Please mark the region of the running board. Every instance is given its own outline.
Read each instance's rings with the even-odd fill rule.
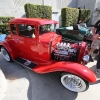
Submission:
[[[15,59],[14,60],[14,61],[25,67],[26,67],[32,70],[33,68],[37,66],[38,65],[28,60],[21,58],[17,58]]]

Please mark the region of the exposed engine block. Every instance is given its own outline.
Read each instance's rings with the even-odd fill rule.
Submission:
[[[60,42],[62,43],[57,43],[56,46],[56,48],[53,52],[53,56],[54,60],[59,61],[76,61],[77,59],[77,50],[78,52],[77,48],[74,47],[76,46],[69,44],[71,43],[66,43]],[[78,45],[78,44],[77,43],[77,45]]]

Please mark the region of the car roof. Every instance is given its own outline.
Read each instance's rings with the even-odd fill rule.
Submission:
[[[9,23],[11,23],[15,24],[16,22],[16,24],[21,23],[34,23],[39,25],[50,24],[54,24],[52,23],[57,24],[59,22],[56,21],[47,19],[37,18],[16,18],[9,20]]]

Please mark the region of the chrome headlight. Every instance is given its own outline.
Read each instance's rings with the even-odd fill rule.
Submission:
[[[89,55],[85,55],[83,58],[84,61],[88,62],[89,60]]]

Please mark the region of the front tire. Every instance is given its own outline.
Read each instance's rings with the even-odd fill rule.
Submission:
[[[81,92],[86,91],[89,87],[89,82],[86,81],[80,77],[76,75],[68,73],[64,73],[61,75],[61,79],[60,79],[63,86],[69,90],[75,92]]]
[[[4,47],[1,47],[1,53],[5,59],[5,60],[9,62],[12,61],[11,57],[8,52]]]

